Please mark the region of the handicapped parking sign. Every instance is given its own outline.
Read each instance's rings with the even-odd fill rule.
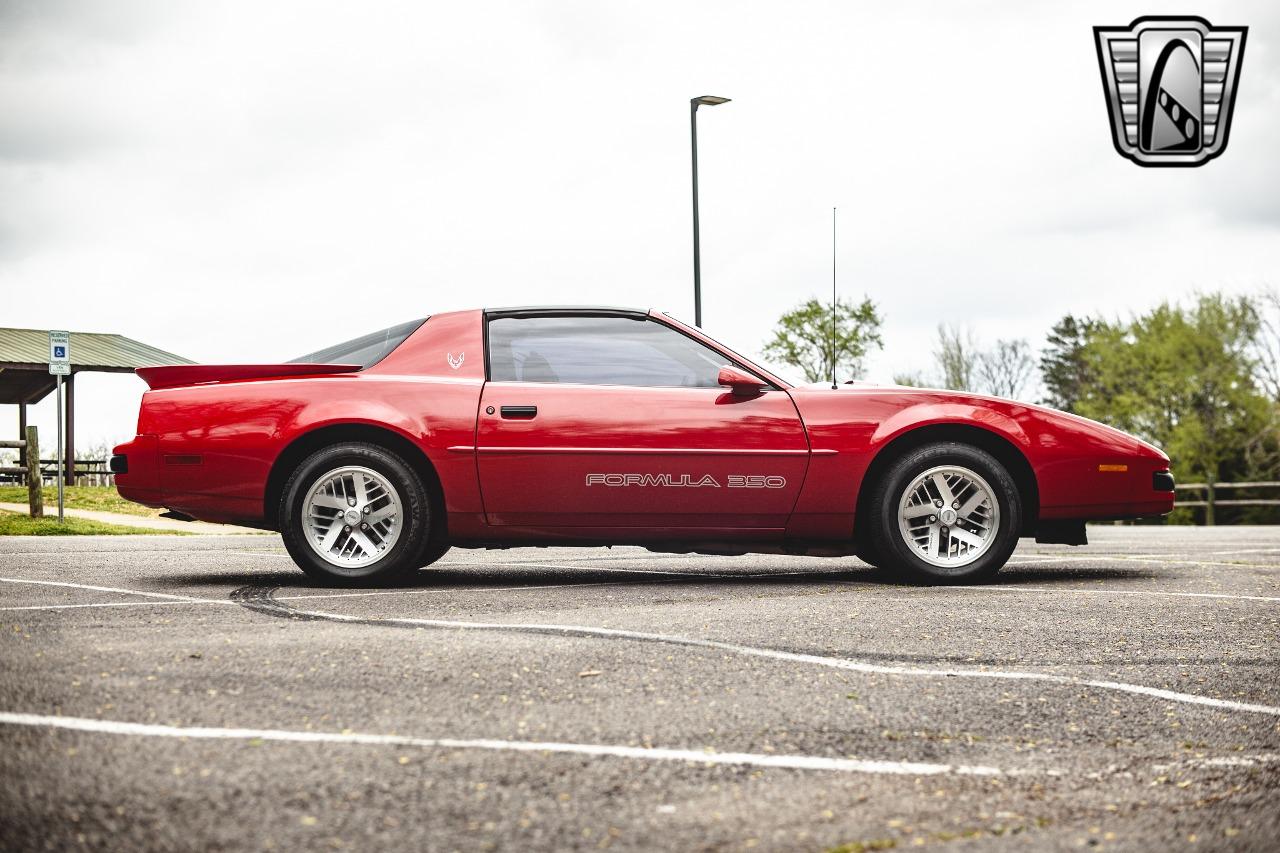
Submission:
[[[49,373],[55,375],[67,375],[71,373],[69,331],[49,331],[50,352],[49,361]]]

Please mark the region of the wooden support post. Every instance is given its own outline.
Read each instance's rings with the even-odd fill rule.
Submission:
[[[19,403],[18,407],[19,421],[19,433],[18,438],[20,441],[25,439],[27,430],[27,411],[25,403]],[[18,467],[26,467],[27,463],[27,450],[25,446],[19,449],[18,462]]]
[[[65,483],[70,486],[75,484],[75,452],[74,429],[74,387],[75,373],[67,376],[64,384],[66,421],[65,432]]]
[[[38,518],[43,516],[42,483],[37,427],[33,425],[26,427],[27,475],[27,481],[29,496],[29,507],[31,517]]]

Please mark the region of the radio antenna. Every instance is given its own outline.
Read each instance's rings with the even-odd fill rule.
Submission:
[[[836,214],[837,208],[833,206],[832,213],[832,309],[831,326],[832,390],[838,390],[836,375],[837,353],[836,349],[837,343],[837,316],[836,265]]]

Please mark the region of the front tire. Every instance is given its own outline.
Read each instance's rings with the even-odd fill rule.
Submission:
[[[448,541],[440,542],[434,540],[429,542],[426,548],[422,554],[417,560],[418,568],[424,568],[436,562],[440,559],[452,548]]]
[[[420,477],[399,455],[379,445],[351,441],[324,448],[308,456],[291,475],[284,488],[279,508],[280,528],[286,549],[300,568],[310,576],[327,583],[352,586],[393,584],[405,581],[416,571],[430,542],[431,523],[429,495]]]
[[[871,545],[883,569],[907,581],[935,583],[964,583],[988,579],[1002,568],[1015,548],[1022,526],[1022,506],[1017,486],[1007,469],[992,455],[974,446],[953,442],[939,442],[912,450],[891,464],[876,489],[869,506]]]

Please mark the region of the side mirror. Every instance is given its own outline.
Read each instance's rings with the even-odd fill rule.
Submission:
[[[760,379],[734,366],[726,365],[720,368],[718,376],[718,385],[730,387],[734,395],[747,397],[759,395],[763,390],[764,384]]]

